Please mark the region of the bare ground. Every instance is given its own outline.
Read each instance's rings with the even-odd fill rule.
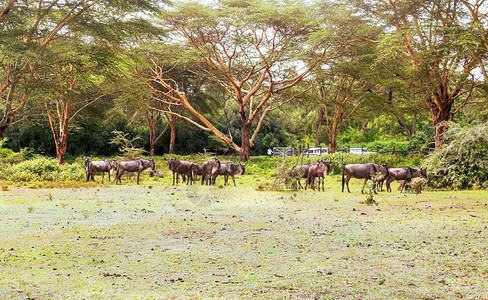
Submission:
[[[428,192],[418,195],[383,192],[376,196],[377,205],[364,205],[366,197],[357,192],[350,194],[340,192],[340,178],[336,176],[326,178],[326,192],[303,191],[287,192],[256,191],[253,177],[249,176],[236,187],[170,186],[167,178],[161,181],[146,181],[140,187],[133,184],[75,189],[39,189],[15,188],[0,192],[0,299],[93,299],[226,298],[268,299],[273,298],[373,299],[482,299],[488,297],[488,222],[488,191]],[[352,190],[358,191],[360,182],[356,181]]]

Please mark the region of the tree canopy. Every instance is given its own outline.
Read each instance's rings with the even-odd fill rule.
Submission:
[[[480,0],[471,1],[457,0],[374,1],[364,0],[304,1],[223,0],[210,3],[206,1],[150,1],[49,0],[24,2],[3,1],[0,8],[0,137],[8,137],[7,145],[15,149],[30,147],[35,151],[56,154],[61,164],[65,155],[78,155],[89,152],[111,155],[117,149],[109,143],[114,130],[127,133],[152,154],[211,151],[237,153],[246,161],[251,154],[263,153],[268,147],[312,144],[328,147],[330,151],[353,145],[372,145],[388,147],[392,142],[427,149],[442,147],[449,120],[461,124],[475,124],[487,121],[487,77],[488,29],[485,22],[488,4]]]

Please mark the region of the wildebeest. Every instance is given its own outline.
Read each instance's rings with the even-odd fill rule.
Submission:
[[[179,180],[179,176],[181,175],[183,179],[183,182],[187,181],[187,184],[192,184],[193,180],[192,171],[192,162],[184,161],[180,160],[176,158],[171,158],[169,159],[165,159],[168,163],[168,168],[173,174],[173,185],[175,185],[175,178],[176,180],[176,184],[178,184]]]
[[[96,181],[94,179],[94,175],[99,172],[102,172],[102,178],[101,182],[103,185],[104,176],[105,172],[108,172],[109,180],[110,181],[110,172],[117,169],[117,162],[113,160],[109,159],[105,159],[101,161],[91,161],[88,166],[87,178],[86,179],[87,183],[91,178],[92,181]]]
[[[424,168],[412,168],[408,166],[404,166],[406,167],[398,168],[390,168],[387,176],[386,183],[386,187],[388,192],[391,192],[391,183],[395,180],[403,180],[405,181],[403,185],[402,184],[401,192],[403,192],[403,189],[408,182],[413,178],[419,177],[426,178],[427,176],[426,169]]]
[[[150,176],[151,177],[155,177],[164,178],[164,175],[155,171],[150,170],[152,171],[149,172]]]
[[[199,176],[203,175],[203,170],[202,166],[201,166],[196,163],[192,163],[191,167],[193,180],[195,181],[197,180],[197,176]]]
[[[330,166],[331,162],[329,161],[319,161],[318,163],[309,167],[308,172],[305,188],[305,190],[306,190],[309,183],[311,184],[311,187],[314,191],[314,184],[315,178],[318,178],[318,189],[320,192],[320,185],[322,182],[322,191],[325,191],[324,187],[324,183],[326,175],[328,175],[328,174],[330,170]]]
[[[287,174],[286,183],[288,184],[290,179],[291,180],[297,180],[300,188],[303,188],[300,181],[301,178],[305,178],[305,180],[308,176],[309,168],[312,166],[318,164],[316,163],[311,163],[311,164],[292,167],[287,170]]]
[[[92,157],[92,156],[88,157],[83,157],[84,165],[84,169],[86,174],[87,182],[89,178],[89,169],[88,169],[90,161],[91,161]]]
[[[216,179],[218,175],[220,175],[224,176],[224,186],[227,185],[228,179],[230,177],[232,177],[234,185],[236,186],[235,180],[235,176],[243,175],[245,171],[245,165],[241,164],[235,164],[231,162],[226,162],[228,163],[221,164],[216,172],[213,174],[212,179],[213,184],[215,184]]]
[[[137,172],[137,184],[139,184],[139,181],[140,173],[147,169],[152,169],[150,170],[155,171],[155,164],[153,159],[145,160],[147,159],[135,159],[137,160],[129,161],[124,161],[120,162],[117,168],[116,175],[115,183],[117,184],[117,182],[121,183],[121,176],[122,176],[124,172]]]
[[[204,162],[201,167],[202,169],[202,179],[201,184],[203,185],[205,181],[205,185],[212,184],[216,184],[213,180],[213,176],[220,166],[220,161],[216,158],[206,162]]]
[[[366,164],[349,164],[344,166],[342,177],[342,192],[344,192],[344,186],[347,185],[348,192],[350,192],[349,186],[349,182],[352,177],[360,179],[364,178],[365,180],[361,192],[364,193],[364,188],[366,184],[369,179],[374,179],[378,172],[382,174],[380,176],[388,176],[388,169],[386,164],[365,163]],[[373,188],[373,192],[376,193],[376,183]],[[346,178],[344,177],[346,173]]]

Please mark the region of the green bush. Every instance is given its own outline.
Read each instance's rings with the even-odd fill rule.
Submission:
[[[71,180],[83,180],[85,176],[84,170],[81,164],[78,163],[59,165],[56,159],[43,157],[38,157],[33,159],[24,161],[17,164],[0,163],[0,180],[20,182],[41,181],[55,181],[57,182]]]
[[[482,186],[484,182],[488,179],[488,122],[468,129],[461,128],[455,124],[449,123],[450,128],[446,131],[445,136],[446,142],[444,146],[430,155],[426,161],[430,171],[430,184],[436,188],[446,188],[461,189],[470,188],[474,186]]]

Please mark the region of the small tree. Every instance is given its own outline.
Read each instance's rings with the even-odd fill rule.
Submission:
[[[139,158],[145,154],[146,152],[144,149],[135,147],[134,142],[140,139],[139,137],[134,138],[130,139],[129,134],[121,131],[115,130],[111,132],[115,135],[114,136],[109,143],[119,145],[119,150],[122,155],[122,158],[128,160],[133,160]]]

